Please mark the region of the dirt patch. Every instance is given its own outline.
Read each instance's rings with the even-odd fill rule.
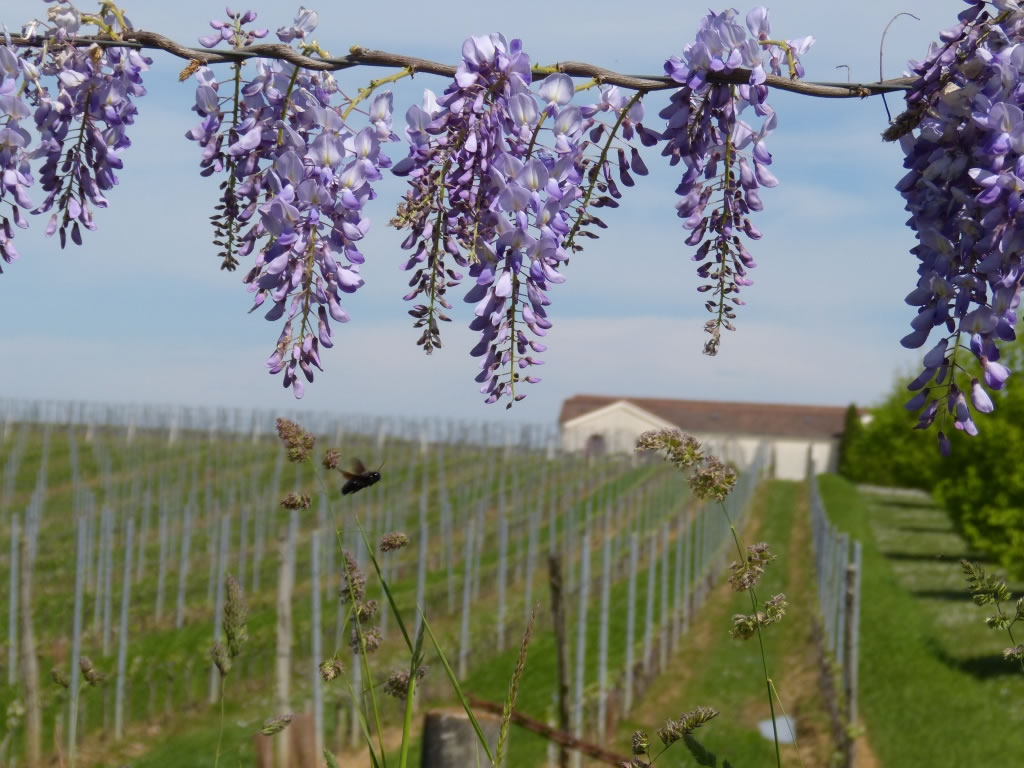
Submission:
[[[674,655],[689,658],[710,652],[713,645],[729,638],[724,628],[730,625],[729,616],[734,612],[731,607],[734,593],[727,580],[723,579],[709,591]],[[679,703],[679,690],[684,690],[694,671],[694,666],[690,664],[670,665],[672,672],[673,685],[655,685],[633,709],[629,717],[640,722],[658,722]],[[751,541],[757,540],[761,521],[756,511],[751,515],[743,532]],[[608,744],[609,748],[617,745]]]
[[[371,765],[369,751],[364,742],[359,748],[345,751],[338,753],[334,753],[340,765],[365,766]],[[386,727],[381,731],[384,748],[388,753],[394,753],[400,749],[402,737],[402,729],[398,727]],[[378,742],[374,736],[374,749],[378,749]],[[422,715],[416,720],[422,723]],[[415,732],[412,737],[417,738]]]
[[[881,764],[869,741],[865,729],[858,738],[855,743],[855,763],[858,768],[879,768]],[[865,727],[862,720],[859,724],[861,728]]]
[[[827,766],[835,746],[832,742],[819,683],[819,670],[813,648],[813,640],[810,622],[805,619],[812,616],[816,598],[812,565],[813,560],[808,518],[808,502],[806,494],[800,493],[794,513],[794,522],[790,533],[788,566],[789,603],[793,607],[790,618],[799,624],[793,627],[796,639],[793,650],[784,657],[781,665],[784,688],[778,692],[783,696],[782,702],[790,707],[789,713],[796,722],[798,731],[799,755],[795,746],[784,747],[784,755],[788,753],[806,766]],[[796,618],[801,614],[804,621]]]

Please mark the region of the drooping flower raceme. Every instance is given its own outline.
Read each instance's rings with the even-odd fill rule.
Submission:
[[[683,86],[673,93],[670,104],[659,115],[668,121],[663,136],[667,140],[662,153],[674,165],[683,162],[685,171],[675,192],[681,197],[675,208],[690,232],[685,244],[698,247],[692,258],[701,264],[696,273],[706,282],[697,290],[713,294],[705,306],[715,317],[704,326],[711,338],[705,343],[704,353],[717,354],[722,328],[734,331],[735,306],[744,303],[738,296],[741,287],[753,284],[747,273],[756,263],[741,241],[741,234],[754,241],[762,236],[748,215],[763,209],[758,188],[776,186],[777,180],[768,169],[772,159],[763,139],[776,127],[775,111],[766,103],[765,54],[772,74],[781,74],[781,61],[786,60],[791,78],[804,74],[798,58],[813,42],[812,36],[785,42],[771,40],[767,9],[759,6],[746,15],[746,29],[736,21],[736,11],[710,12],[700,23],[696,40],[685,47],[682,58],[672,57],[665,63],[665,73]],[[726,75],[740,68],[750,69],[749,82],[740,84],[709,83],[709,73]],[[759,128],[753,127],[738,116],[748,108],[762,120]]]
[[[424,299],[409,312],[422,332],[418,342],[428,352],[441,345],[438,321],[448,321],[446,291],[468,276],[474,281],[464,300],[475,307],[470,328],[481,335],[470,354],[481,359],[477,381],[490,404],[508,396],[508,405],[526,396],[515,385],[540,381],[527,370],[543,362],[534,355],[547,349],[540,340],[550,329],[548,289],[565,280],[559,269],[578,248],[577,236],[597,237],[588,227],[604,225],[590,209],[616,206],[621,193],[615,182],[616,171],[623,186],[634,185],[630,170],[644,176],[648,168],[629,141],[637,131],[650,146],[658,139],[639,124],[643,114],[639,93],[630,100],[613,87],[604,88],[599,104],[579,106],[571,103],[576,90],[570,77],[557,72],[534,84],[529,61],[519,41],[495,35],[466,39],[455,79],[439,98],[427,90],[422,106],[412,106],[406,116],[410,155],[395,165],[394,173],[408,178],[410,187],[392,223],[410,231],[402,246],[413,253],[403,265],[414,274],[405,300]],[[613,127],[600,120],[602,111],[613,114]]]
[[[508,395],[511,402],[526,397],[515,384],[539,382],[539,378],[519,372],[543,362],[532,355],[547,348],[538,340],[552,327],[547,314],[549,284],[564,281],[556,267],[568,257],[563,245],[570,228],[569,208],[580,195],[580,139],[587,124],[578,107],[569,103],[575,91],[568,76],[553,74],[540,85],[539,97],[532,92],[530,64],[520,42],[494,34],[467,39],[454,81],[439,98],[427,91],[423,105],[408,110],[406,134],[411,147],[409,156],[395,165],[394,173],[409,177],[410,188],[392,223],[411,230],[402,247],[414,251],[403,267],[414,272],[407,301],[422,295],[427,303],[417,305],[410,311],[423,331],[418,343],[428,351],[441,345],[438,322],[450,319],[440,310],[452,308],[445,298],[446,289],[459,283],[465,275],[445,263],[447,256],[474,281],[464,300],[475,305],[471,329],[481,335],[471,354],[482,359],[477,379],[488,403]]]
[[[919,260],[917,287],[905,298],[918,311],[902,344],[914,349],[931,344],[922,361],[923,371],[909,386],[915,393],[906,407],[921,411],[918,428],[928,428],[938,420],[972,436],[978,433],[969,407],[980,413],[992,412],[995,405],[985,389],[1000,390],[1011,372],[999,360],[998,342],[1014,341],[1024,264],[1024,225],[1020,224],[1024,178],[1024,94],[1019,85],[1024,75],[1024,14],[1012,3],[993,16],[979,0],[959,14],[957,24],[942,33],[923,61],[910,63],[918,79],[906,96],[907,109],[886,132],[886,139],[900,138],[908,171],[899,184],[918,243],[911,251]],[[961,353],[966,346],[974,354],[979,371],[967,370]],[[944,429],[938,433],[940,451],[948,455],[951,446]],[[929,343],[935,328],[941,336]]]
[[[17,93],[22,70],[27,65],[17,55],[9,43],[0,48],[0,203],[5,209],[10,206],[10,219],[4,210],[0,215],[0,274],[3,270],[3,263],[10,263],[18,258],[18,252],[13,241],[14,235],[11,223],[20,228],[27,228],[28,223],[23,214],[33,207],[28,191],[34,180],[31,169],[29,155],[31,135],[20,123],[31,116],[31,109]]]
[[[22,229],[28,226],[22,212],[50,213],[45,234],[58,233],[63,248],[69,238],[76,244],[82,244],[82,228],[95,229],[92,208],[108,206],[104,193],[118,183],[117,173],[122,167],[121,152],[130,145],[126,127],[133,125],[137,109],[133,100],[145,94],[141,76],[152,60],[131,49],[117,46],[77,45],[69,38],[78,34],[83,23],[96,24],[111,36],[125,32],[128,20],[107,10],[104,16],[85,17],[68,2],[58,2],[49,8],[47,23],[36,22],[26,27],[25,34],[43,43],[31,54],[19,58],[6,31],[0,54],[0,201],[11,207],[11,218],[0,217],[0,260],[9,263],[18,257],[11,222]],[[35,206],[27,194],[34,181],[31,160],[43,160],[37,176],[44,198]],[[31,135],[24,124],[31,115],[39,140],[33,147]]]
[[[255,298],[251,312],[270,299],[266,320],[285,320],[275,348],[266,364],[271,374],[283,373],[282,385],[292,387],[297,398],[304,393],[303,379],[313,382],[313,367],[322,370],[319,348],[333,346],[331,321],[346,322],[349,318],[341,304],[343,293],[352,293],[364,284],[359,269],[365,259],[358,246],[370,227],[363,206],[375,196],[371,185],[391,163],[381,149],[381,142],[391,140],[391,93],[378,94],[369,110],[369,125],[357,130],[347,123],[345,103],[331,74],[301,69],[282,61],[260,59],[251,78],[243,82],[240,67],[236,67],[228,124],[219,84],[209,69],[199,68],[195,110],[203,121],[186,135],[203,146],[202,174],[227,173],[214,229],[226,259],[243,258],[255,253],[255,264],[243,278]],[[203,43],[244,42],[261,35],[245,32],[242,25],[255,19],[254,12],[229,12],[230,21],[210,24],[222,34],[201,39]],[[301,8],[293,26],[278,30],[278,38],[298,44],[307,55],[312,50],[303,40],[316,28],[316,14]]]

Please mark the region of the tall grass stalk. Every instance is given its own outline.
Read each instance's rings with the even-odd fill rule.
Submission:
[[[519,653],[503,708],[503,712],[495,754],[494,768],[500,768],[503,761],[512,714],[525,667],[528,646],[531,639],[536,617],[536,607],[534,605],[524,633]]]
[[[403,735],[400,752],[399,768],[407,768],[411,729],[414,710],[414,697],[418,675],[422,660],[423,624],[421,623],[417,631],[415,645],[411,657],[409,676],[405,698],[405,709],[403,723]]]
[[[219,729],[215,757],[215,761],[214,768],[219,768],[219,764],[225,727],[225,704],[227,676],[221,676],[220,687],[220,700]]]
[[[454,672],[437,639],[421,606],[417,605],[416,609],[421,625],[421,631],[425,631],[467,716],[490,763],[494,765],[494,758],[480,724],[475,716]],[[413,642],[376,555],[375,550],[358,515],[354,513],[356,528],[364,544],[391,611],[414,661],[419,655],[417,649],[421,642]],[[374,765],[386,765],[386,757],[383,746],[379,709],[372,681],[371,672],[365,651],[365,644],[357,612],[353,612],[354,621],[362,652],[361,657],[366,676],[381,757],[379,763],[373,751],[372,740],[361,711],[359,715]],[[412,698],[411,692],[407,699],[400,751],[400,762],[402,753],[408,754],[408,746],[411,740],[412,714],[410,710]],[[337,524],[338,514],[330,500],[329,490],[320,472],[315,469],[314,474],[321,488],[328,498],[328,507],[335,524],[335,531],[339,544],[343,546],[341,535],[344,529]],[[413,667],[410,681],[414,681],[416,667]]]
[[[766,655],[760,621],[755,623],[759,647],[771,718],[777,768],[782,768],[780,746],[774,705],[773,684],[768,671]],[[745,560],[744,550],[733,522],[724,503],[720,501],[719,505],[729,525],[730,532],[737,550],[738,556],[741,562]],[[749,586],[747,591],[751,601],[753,614],[757,616],[759,604],[754,586]],[[791,733],[795,730],[790,728]],[[795,733],[793,733],[794,739],[795,744]]]

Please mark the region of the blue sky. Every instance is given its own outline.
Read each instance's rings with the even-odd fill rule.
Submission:
[[[903,175],[901,151],[878,138],[887,122],[881,99],[829,100],[774,94],[780,125],[768,142],[780,186],[762,192],[765,209],[755,220],[765,237],[749,246],[758,263],[734,332],[726,335],[717,358],[702,356],[704,308],[683,230],[674,212],[676,173],[651,149],[643,154],[652,173],[626,195],[621,208],[604,217],[611,228],[573,259],[564,284],[554,287],[543,379],[510,411],[483,404],[476,382],[468,308],[459,301],[442,350],[427,358],[419,352],[402,297],[408,275],[400,271],[399,234],[385,226],[405,185],[398,178],[382,181],[369,211],[374,227],[364,243],[366,285],[345,305],[353,321],[335,329],[336,347],[324,354],[325,371],[298,402],[263,368],[280,328],[247,311],[250,299],[237,273],[220,272],[207,221],[217,184],[198,176],[198,148],[182,136],[194,123],[193,84],[176,81],[183,61],[152,51],[154,60],[119,184],[82,247],[64,250],[42,236],[43,218],[17,237],[22,258],[0,276],[0,396],[191,404],[552,422],[564,397],[579,393],[827,404],[870,403],[888,392],[894,374],[916,365],[917,355],[898,346],[914,311],[901,301],[915,284],[914,242],[895,183]],[[317,41],[338,55],[354,44],[456,63],[463,37],[495,31],[520,39],[536,63],[579,59],[629,73],[660,73],[664,59],[682,51],[706,5],[651,1],[626,8],[620,3],[590,1],[554,14],[552,3],[527,0],[510,6],[461,0],[439,3],[322,4]],[[866,1],[851,5],[791,0],[769,5],[775,35],[789,39],[812,33],[818,41],[803,58],[809,80],[845,80],[845,63],[855,81],[877,80],[879,36],[897,9],[922,18],[897,20],[886,41],[886,77],[899,76],[964,6],[959,0]],[[204,1],[147,2],[126,5],[133,23],[193,45],[224,8]],[[394,87],[398,133],[408,104],[418,103],[423,87],[443,91],[444,79],[421,74]],[[0,19],[12,29],[45,10],[37,0],[6,0]],[[265,0],[256,5],[260,23],[273,29],[290,22],[298,5]],[[350,93],[383,70],[360,69],[338,77]],[[651,127],[667,96],[654,93],[644,102]],[[395,161],[406,152],[396,143],[388,148]]]

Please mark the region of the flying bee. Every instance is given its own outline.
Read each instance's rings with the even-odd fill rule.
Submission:
[[[351,471],[341,470],[342,474],[346,480],[341,491],[342,495],[347,495],[373,485],[381,480],[381,475],[380,470],[368,471],[359,459],[353,459],[351,469]]]

